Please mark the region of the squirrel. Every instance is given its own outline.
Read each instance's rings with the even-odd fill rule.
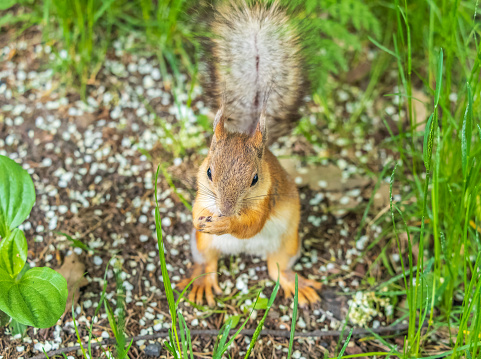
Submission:
[[[298,234],[300,218],[300,201],[296,185],[267,147],[280,136],[287,133],[299,117],[298,108],[302,101],[305,82],[302,73],[299,39],[295,31],[289,25],[287,16],[276,1],[270,5],[229,2],[217,9],[212,25],[214,36],[211,45],[213,60],[209,65],[210,79],[207,83],[208,91],[217,104],[219,109],[214,119],[214,133],[207,157],[200,166],[197,177],[197,194],[193,207],[193,231],[191,246],[194,263],[192,275],[178,284],[183,288],[195,279],[188,299],[201,305],[205,297],[209,306],[215,306],[214,294],[221,294],[217,276],[218,259],[224,254],[237,254],[266,255],[268,274],[275,282],[278,278],[286,298],[295,293],[295,274],[291,268],[300,256],[301,244]],[[321,288],[321,283],[298,276],[298,297],[300,306],[321,300],[315,290]]]

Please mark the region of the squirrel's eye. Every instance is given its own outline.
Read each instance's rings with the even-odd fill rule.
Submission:
[[[251,186],[254,186],[258,181],[258,176],[256,173],[252,181]]]
[[[212,169],[208,168],[207,173],[207,175],[210,181],[211,180],[212,182],[212,177],[211,170]]]

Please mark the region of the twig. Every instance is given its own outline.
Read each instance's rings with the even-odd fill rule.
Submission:
[[[408,324],[401,324],[395,326],[381,327],[369,330],[360,328],[354,329],[352,335],[366,335],[372,332],[379,334],[398,331],[404,331],[408,329]],[[337,337],[341,335],[341,331],[329,331],[316,330],[309,332],[295,332],[294,337],[312,337],[316,338],[327,337]],[[168,332],[164,331],[151,335],[144,335],[127,338],[126,342],[144,340],[150,340],[168,337]],[[286,330],[262,330],[260,335],[288,338],[290,337],[290,331]],[[200,329],[202,330],[190,330],[191,337],[200,335],[205,336],[215,336],[219,334],[219,330]],[[47,353],[48,357],[52,357],[59,354],[75,351],[80,349],[80,346],[73,346],[71,347],[63,348]],[[105,345],[110,345],[115,344],[115,339],[108,339],[98,343],[92,343],[90,347],[94,348]],[[246,336],[250,336],[254,334],[255,329],[245,329],[240,332],[240,335]],[[41,354],[31,358],[32,359],[42,359],[46,358],[45,354]],[[230,335],[235,334],[235,330],[231,330]]]

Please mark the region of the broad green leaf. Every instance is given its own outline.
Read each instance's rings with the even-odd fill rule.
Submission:
[[[4,0],[0,2],[0,10],[6,10],[13,6],[17,4],[19,2],[16,0]]]
[[[4,156],[0,156],[0,236],[5,239],[11,230],[15,228],[23,222],[29,215],[35,201],[35,190],[30,174],[14,161]]]
[[[47,328],[53,326],[64,312],[68,294],[67,283],[63,276],[52,269],[47,267],[41,268],[33,268],[26,272],[24,276],[18,281],[11,278],[6,271],[0,268],[0,309],[20,323],[39,328]]]
[[[20,273],[22,269],[25,265],[27,257],[27,249],[28,251],[27,242],[24,233],[20,229],[15,229],[7,238],[3,239],[0,243],[0,268],[4,269],[13,279]]]

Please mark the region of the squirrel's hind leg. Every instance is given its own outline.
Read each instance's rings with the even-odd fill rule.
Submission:
[[[296,274],[291,268],[300,255],[300,244],[297,233],[291,235],[292,237],[284,242],[284,244],[278,252],[267,255],[267,261],[268,273],[272,280],[277,281],[278,277],[280,285],[284,291],[285,297],[289,298],[295,294],[295,276]],[[303,306],[314,303],[319,302],[321,297],[315,291],[321,289],[321,283],[305,278],[298,274],[298,297],[299,305]]]
[[[213,236],[205,233],[198,232],[194,230],[192,244],[192,252],[194,263],[191,276],[182,280],[177,284],[181,288],[185,288],[193,279],[192,289],[189,295],[189,301],[202,305],[204,296],[205,295],[208,305],[212,307],[215,305],[214,292],[218,295],[222,294],[222,291],[218,284],[217,271],[219,255],[218,251],[211,249],[209,245]]]

